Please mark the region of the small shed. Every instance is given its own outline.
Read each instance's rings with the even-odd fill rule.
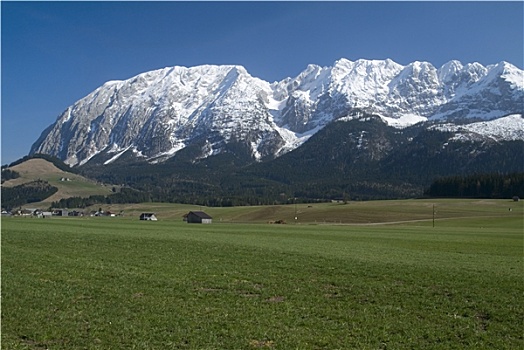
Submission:
[[[206,212],[198,211],[190,211],[187,215],[187,222],[190,223],[212,224],[212,217],[205,213]]]
[[[155,213],[142,213],[140,216],[140,220],[153,221],[157,221],[157,219],[155,215]]]

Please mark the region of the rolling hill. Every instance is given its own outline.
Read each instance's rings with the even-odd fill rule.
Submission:
[[[59,190],[41,202],[36,202],[31,204],[32,207],[49,207],[53,201],[58,201],[63,198],[76,197],[87,197],[91,195],[106,195],[112,192],[113,186],[101,184],[77,174],[59,169],[55,164],[48,160],[40,158],[31,158],[20,163],[6,168],[21,175],[17,178],[8,180],[3,183],[2,187],[10,188],[30,183],[39,180],[45,181]]]

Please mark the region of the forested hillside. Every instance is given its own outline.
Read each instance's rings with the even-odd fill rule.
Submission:
[[[6,187],[2,186],[1,190],[2,208],[6,210],[11,210],[22,205],[41,201],[49,197],[58,191],[58,188],[51,186],[47,181],[38,180],[13,187]]]

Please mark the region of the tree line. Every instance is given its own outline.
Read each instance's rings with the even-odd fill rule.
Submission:
[[[36,180],[24,184],[13,187],[6,187],[2,186],[1,190],[2,200],[2,208],[6,210],[11,210],[14,208],[19,207],[25,204],[37,202],[44,200],[58,191],[58,188],[51,185],[46,181],[40,180]]]
[[[259,188],[253,184],[240,184],[236,187],[204,186],[195,183],[191,186],[184,181],[178,186],[165,188],[152,186],[144,190],[137,190],[123,187],[120,192],[109,195],[94,195],[86,198],[76,197],[64,199],[51,203],[54,208],[83,208],[98,204],[137,203],[148,202],[160,202],[194,204],[215,207],[254,205],[264,205],[323,202],[335,199],[345,201],[382,199],[390,192],[391,198],[399,196],[402,192],[411,194],[411,187],[403,184],[394,185],[360,182],[348,186],[334,183],[310,185],[306,190],[301,186],[279,186],[273,187],[268,184]],[[524,173],[513,173],[511,174],[479,174],[464,176],[455,176],[443,177],[435,180],[423,194],[432,197],[471,198],[511,198],[515,196],[524,197]],[[376,192],[382,193],[381,197],[375,196]]]
[[[52,202],[51,207],[54,208],[85,208],[97,204],[116,204],[137,203],[150,202],[152,199],[149,193],[126,188],[122,188],[120,192],[109,195],[92,195],[88,197],[73,197],[61,199],[58,201]]]
[[[426,194],[432,197],[448,197],[491,198],[497,199],[504,198],[511,198],[515,196],[524,197],[524,173],[500,174],[493,174],[477,174],[466,176],[451,176],[438,179],[434,181],[426,192]]]
[[[17,172],[10,169],[2,169],[1,174],[1,182],[2,184],[6,181],[20,177],[20,174]]]

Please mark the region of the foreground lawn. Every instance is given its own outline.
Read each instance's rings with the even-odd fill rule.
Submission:
[[[111,218],[2,219],[2,349],[415,349],[523,349],[523,231],[521,215],[508,218],[452,219],[440,222],[434,229],[430,222],[381,226],[230,224],[190,225],[175,221],[144,222]]]

